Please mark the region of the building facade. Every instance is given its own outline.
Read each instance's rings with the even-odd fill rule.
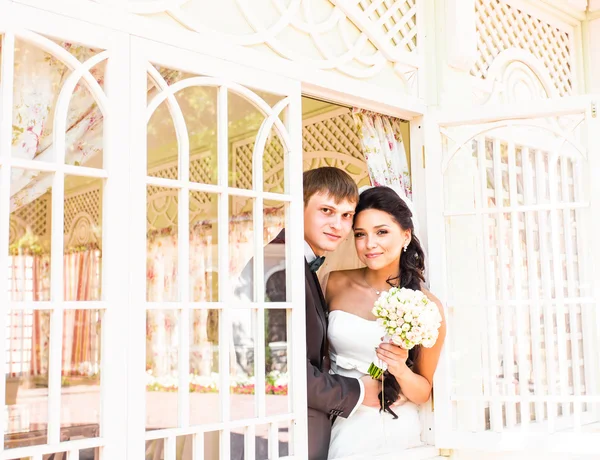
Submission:
[[[421,410],[423,445],[402,454],[402,458],[511,459],[589,459],[600,458],[600,315],[598,311],[600,195],[600,0],[0,0],[0,278],[9,282],[0,293],[0,341],[7,357],[0,361],[3,446],[0,459],[106,459],[188,460],[306,458],[306,392],[301,171],[326,164],[344,169],[362,186],[374,179],[359,118],[386,120],[417,210],[420,237],[428,253],[428,285],[445,305],[449,332],[434,382],[434,396]],[[285,227],[286,243],[265,246]],[[242,277],[246,264],[253,264],[253,279]]]

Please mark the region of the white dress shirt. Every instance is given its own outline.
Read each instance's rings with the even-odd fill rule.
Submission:
[[[308,243],[304,240],[304,251],[306,260],[309,264],[317,258],[316,254],[314,252]],[[361,406],[364,399],[364,386],[363,382],[359,379],[357,379],[360,387],[360,393],[359,398],[355,407],[349,415],[348,417],[352,416],[358,408],[360,406]]]

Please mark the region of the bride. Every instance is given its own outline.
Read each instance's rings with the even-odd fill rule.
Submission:
[[[354,237],[357,256],[366,267],[330,273],[326,289],[326,299],[330,309],[328,335],[332,373],[359,378],[367,373],[368,368],[375,356],[375,348],[378,357],[390,365],[384,376],[384,393],[386,401],[384,411],[361,405],[350,418],[338,417],[333,424],[328,458],[368,458],[387,453],[394,453],[420,445],[421,427],[419,416],[419,405],[427,402],[431,394],[433,377],[445,336],[445,319],[442,323],[437,341],[432,348],[416,347],[410,351],[382,342],[382,331],[371,312],[375,301],[383,291],[395,286],[420,290],[436,303],[443,317],[441,302],[424,287],[424,253],[414,231],[411,211],[404,200],[390,187],[373,187],[361,193],[354,217]],[[395,361],[390,358],[393,354],[402,358]]]

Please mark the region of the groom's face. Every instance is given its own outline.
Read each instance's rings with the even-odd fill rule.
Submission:
[[[305,205],[304,212],[304,234],[305,240],[313,250],[318,257],[327,252],[334,251],[347,236],[352,228],[352,224],[356,203],[346,200],[342,200],[338,202],[326,192],[318,192],[313,195]]]

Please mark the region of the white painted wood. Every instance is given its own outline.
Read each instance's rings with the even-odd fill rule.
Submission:
[[[0,159],[4,162],[0,169],[0,280],[8,280],[9,276],[8,268],[9,264],[9,220],[11,181],[10,158],[12,145],[12,117],[13,95],[11,85],[4,84],[0,86]],[[13,32],[9,30],[2,37],[2,58],[0,64],[0,82],[13,81],[15,37]],[[2,408],[2,417],[0,421],[0,439],[4,439],[6,430],[4,412],[6,385],[6,377],[1,377],[0,382],[0,408]],[[7,339],[6,330],[8,308],[0,316],[0,344],[5,344]],[[9,289],[0,289],[0,303],[8,306],[10,299]],[[6,361],[3,357],[0,361],[0,376],[7,376]],[[0,451],[4,449],[4,443],[1,444]]]
[[[128,278],[129,284],[128,338],[127,411],[127,458],[143,458],[145,450],[145,433],[146,415],[144,410],[146,402],[145,386],[146,320],[147,315],[144,306],[146,302],[146,238],[141,235],[146,235],[146,206],[140,206],[140,203],[146,203],[146,163],[147,133],[146,128],[147,66],[141,46],[132,40],[130,50],[130,83],[129,104],[130,154],[128,159],[129,177],[129,232],[128,236],[129,244],[130,273]]]
[[[531,299],[530,314],[532,353],[532,363],[534,390],[534,395],[542,395],[542,390],[543,374],[541,352],[540,321],[541,313],[540,292],[539,279],[537,275],[537,257],[535,253],[535,245],[533,228],[534,226],[534,214],[530,212],[525,214],[527,259],[534,263],[528,263],[529,297]],[[534,202],[535,192],[533,188],[533,167],[530,157],[530,149],[523,149],[522,157],[522,161],[524,189],[524,203],[527,204]],[[544,406],[541,401],[535,403],[535,412],[536,422],[544,419]]]
[[[529,391],[528,385],[529,365],[526,353],[526,343],[525,316],[523,312],[523,308],[517,307],[514,309],[515,315],[517,338],[517,348],[519,393],[521,396],[528,395]],[[512,250],[512,262],[515,266],[512,272],[513,279],[514,297],[517,302],[522,299],[522,285],[523,273],[521,249],[519,214],[514,210],[510,215]],[[515,144],[509,142],[508,149],[508,162],[509,190],[510,204],[513,209],[518,205],[517,186],[517,172]],[[519,406],[520,412],[520,424],[524,431],[526,430],[530,420],[530,411],[529,404],[521,402]],[[521,162],[523,162],[523,152],[521,152]]]
[[[522,147],[536,145],[537,137],[533,132],[525,144],[520,136],[510,135],[531,115],[546,110],[546,117],[562,113],[587,114],[586,123],[590,123],[591,104],[578,97],[578,107],[575,99],[530,105],[525,111],[515,108],[510,120],[503,119],[509,110],[490,108],[480,110],[481,126],[466,113],[462,126],[457,115],[449,117],[452,127],[447,130],[449,155],[459,154],[461,146],[484,128],[494,144],[492,160],[486,160],[485,137],[480,138],[476,147],[480,165],[481,207],[485,206],[489,188],[487,175],[491,164],[494,168],[493,191],[496,206],[509,196],[510,201],[497,209],[471,211],[466,208],[444,213],[447,217],[476,215],[498,218],[498,249],[499,267],[510,266],[510,273],[499,273],[501,299],[486,298],[486,309],[499,307],[503,315],[500,325],[489,327],[489,346],[493,349],[494,331],[501,330],[503,346],[499,350],[503,359],[503,373],[508,382],[500,394],[489,394],[497,384],[495,372],[490,372],[490,380],[484,380],[483,394],[472,393],[466,400],[487,402],[492,407],[490,429],[480,433],[469,431],[461,422],[455,427],[436,423],[436,440],[439,447],[458,449],[472,448],[507,451],[536,450],[535,443],[530,440],[531,433],[544,445],[536,447],[538,452],[565,452],[565,443],[578,442],[577,452],[592,453],[597,435],[592,430],[584,432],[582,428],[596,420],[594,412],[584,412],[582,402],[593,407],[600,398],[599,389],[576,383],[574,375],[585,364],[586,379],[593,378],[597,371],[593,359],[582,361],[577,344],[568,341],[585,338],[585,332],[577,330],[577,307],[582,303],[596,304],[596,299],[585,291],[585,275],[580,272],[576,282],[574,267],[581,251],[590,253],[590,249],[574,247],[570,225],[571,212],[589,213],[592,201],[583,201],[590,195],[583,188],[589,179],[584,170],[570,174],[567,166],[569,149],[563,148],[564,142],[555,145],[552,156],[548,150]],[[461,401],[461,396],[450,395],[449,401],[440,401],[438,387],[434,386],[436,393],[436,413],[441,404],[451,417]],[[521,261],[526,253],[528,261],[528,290],[523,290]],[[539,246],[542,294],[540,299],[536,259]],[[587,157],[585,143],[575,147],[583,162]],[[543,313],[544,335],[539,335],[540,313]],[[573,196],[566,196],[572,179],[576,191]],[[445,370],[443,355],[435,378]],[[496,290],[495,281],[493,277],[488,279],[488,289]],[[509,382],[516,371],[519,382],[516,387]],[[528,423],[531,404],[534,410],[535,422]],[[587,339],[597,340],[597,332],[592,328]],[[532,371],[534,393],[530,394],[529,375]],[[576,232],[586,221],[577,219]],[[535,214],[540,235],[535,236]],[[490,349],[490,367],[496,353]],[[579,122],[573,122],[570,129],[579,129]],[[494,406],[506,408],[504,413],[494,410]],[[517,187],[518,177],[522,178],[522,190]],[[545,346],[545,358],[541,356],[541,343]],[[575,395],[575,386],[586,389],[584,394],[580,389]],[[523,307],[530,307],[527,320]],[[568,139],[571,134],[564,132],[559,135]],[[522,162],[517,164],[517,147]],[[451,171],[450,167],[443,166],[446,175]],[[531,356],[527,355],[531,335]],[[454,308],[447,313],[456,318]],[[566,327],[567,318],[572,327],[569,331]],[[547,380],[548,390],[544,389],[543,380]],[[524,223],[523,236],[518,227]],[[498,425],[503,433],[495,435]],[[544,406],[548,406],[548,417],[544,413]],[[567,359],[567,346],[572,356]],[[488,241],[483,225],[484,241]],[[501,148],[505,159],[500,161]],[[503,429],[503,415],[507,423]],[[502,214],[508,215],[508,220],[504,220]],[[534,165],[529,159],[533,155]]]
[[[462,71],[468,72],[475,62],[477,55],[476,17],[475,0],[448,0],[445,7],[446,19],[446,41],[448,65]]]

